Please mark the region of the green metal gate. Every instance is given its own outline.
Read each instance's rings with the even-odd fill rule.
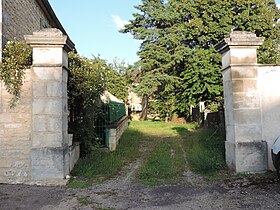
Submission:
[[[96,124],[96,130],[97,136],[100,140],[101,138],[101,145],[106,146],[104,147],[109,147],[109,129],[108,127],[119,120],[121,118],[126,115],[126,110],[125,105],[124,103],[111,101],[112,102],[107,103],[103,105],[102,112],[98,118]]]

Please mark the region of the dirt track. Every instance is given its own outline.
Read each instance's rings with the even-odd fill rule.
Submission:
[[[175,210],[201,209],[205,210],[248,209],[280,209],[280,183],[276,176],[276,172],[272,173],[262,174],[216,181],[208,181],[201,177],[194,174],[189,170],[187,165],[183,176],[181,182],[176,185],[166,185],[153,187],[149,186],[145,186],[135,182],[135,175],[145,159],[145,154],[151,149],[151,145],[146,147],[141,147],[143,154],[141,157],[124,168],[118,176],[101,184],[96,185],[83,189],[70,189],[66,187],[47,187],[16,185],[0,185],[0,210],[67,210],[116,209],[120,210],[129,209],[140,210],[144,209]]]
[[[92,209],[171,209],[230,209],[280,209],[280,184],[273,173],[264,177],[259,175],[245,178],[238,178],[220,181],[206,181],[187,170],[184,176],[184,180],[181,184],[151,187],[141,185],[134,182],[134,175],[141,163],[138,159],[127,168],[123,174],[102,184],[97,185],[84,189],[75,190],[64,187],[45,187],[17,185],[0,185],[0,210],[11,210],[22,209],[26,210],[41,209],[45,210]]]

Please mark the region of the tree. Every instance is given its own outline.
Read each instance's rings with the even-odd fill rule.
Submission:
[[[118,60],[114,60],[113,64],[108,64],[107,66],[106,77],[107,79],[105,88],[112,94],[118,98],[123,100],[127,99],[128,95],[128,84],[127,73],[128,69],[129,69],[124,62],[119,62]]]
[[[201,100],[209,101],[222,94],[222,88],[220,66],[220,57],[213,47],[233,30],[247,30],[266,38],[265,43],[259,51],[259,61],[262,63],[279,63],[279,43],[280,25],[277,21],[280,15],[274,0],[234,0],[230,1],[212,0],[171,0],[167,1],[159,0],[142,0],[142,4],[134,7],[140,11],[134,14],[134,19],[120,32],[127,33],[131,33],[135,39],[143,40],[138,54],[139,54],[142,78],[139,87],[151,87],[148,94],[158,101],[167,102],[172,109],[172,113],[186,114],[189,105],[194,105]],[[170,83],[170,78],[177,79],[177,83]],[[159,83],[158,79],[159,75],[162,75]]]

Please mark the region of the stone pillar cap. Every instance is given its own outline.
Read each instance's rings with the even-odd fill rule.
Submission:
[[[53,28],[47,28],[45,29],[41,29],[43,30],[33,32],[33,35],[25,35],[24,37],[26,41],[26,43],[31,45],[33,47],[37,47],[45,45],[52,46],[61,46],[68,52],[74,49],[74,43],[69,40],[67,36],[62,33],[59,29]]]
[[[234,31],[214,48],[221,54],[227,51],[228,51],[230,46],[245,46],[248,48],[257,48],[263,44],[265,38],[261,37],[257,37],[255,33],[250,32],[246,31]]]

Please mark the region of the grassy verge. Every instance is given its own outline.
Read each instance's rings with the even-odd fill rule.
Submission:
[[[225,157],[225,153],[224,140],[222,136],[219,132],[219,130],[211,129],[199,129],[191,134],[184,143],[186,148],[188,161],[190,166],[191,170],[198,173],[202,175],[211,175],[209,176],[215,175],[221,170],[226,169]]]
[[[139,145],[141,138],[142,134],[131,126],[123,135],[120,140],[120,143],[115,152],[103,152],[96,150],[96,152],[86,157],[80,159],[73,170],[71,174],[78,179],[73,179],[69,182],[68,186],[72,188],[81,188],[89,186],[94,183],[98,183],[108,179],[116,175],[120,171],[123,166],[136,159],[140,155],[139,150]]]
[[[187,161],[192,171],[201,175],[211,176],[212,177],[217,175],[222,170],[226,170],[224,139],[218,130],[212,128],[206,129],[196,129],[196,124],[167,124],[155,123],[150,126],[148,121],[146,124],[140,124],[144,127],[147,126],[146,133],[150,135],[155,132],[158,134],[154,136],[153,141],[159,142],[158,143],[154,150],[145,162],[138,175],[138,179],[143,183],[153,185],[178,182],[185,169],[185,162],[184,155],[182,151],[186,152]],[[161,139],[157,137],[164,137],[165,134],[169,137]]]

